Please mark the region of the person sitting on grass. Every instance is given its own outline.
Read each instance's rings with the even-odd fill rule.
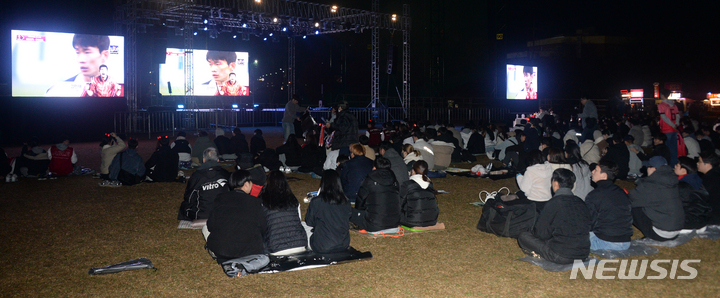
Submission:
[[[117,136],[114,132],[112,132],[104,137],[100,143],[101,151],[101,164],[98,176],[93,176],[97,178],[101,178],[105,180],[109,180],[109,168],[114,158],[118,153],[123,151],[126,147],[126,145],[121,138]]]
[[[720,158],[713,152],[709,151],[705,151],[700,154],[697,166],[699,172],[703,173],[702,179],[703,185],[709,194],[709,204],[712,209],[713,215],[709,223],[715,225],[720,224]]]
[[[169,139],[166,137],[159,137],[156,150],[145,164],[145,167],[148,171],[146,180],[153,182],[175,182],[178,175],[179,155],[169,144]],[[180,144],[175,147],[184,146]]]
[[[306,224],[312,228],[312,232],[309,240],[310,248],[317,253],[332,253],[345,252],[349,247],[351,241],[348,228],[348,223],[353,210],[343,191],[339,173],[334,170],[325,170],[322,174],[320,185],[320,190],[318,196],[311,201],[307,209],[305,220]]]
[[[219,159],[217,149],[210,147],[203,152],[203,164],[192,174],[187,183],[184,195],[184,199],[179,209],[178,220],[186,220],[207,219],[214,207],[214,203],[217,196],[230,190],[227,181],[230,173],[221,167],[218,161]]]
[[[402,154],[404,159],[403,160],[406,166],[408,172],[412,169],[414,162],[421,160],[422,160],[422,156],[420,152],[417,150],[415,150],[413,145],[411,144],[405,144],[402,148]]]
[[[398,184],[394,174],[391,170],[391,164],[389,160],[383,157],[377,157],[375,161],[375,166],[370,174],[364,180],[357,194],[357,200],[350,221],[356,225],[359,230],[365,230],[369,232],[374,232],[398,227],[400,222],[400,199],[398,189]]]
[[[389,141],[381,141],[379,148],[379,154],[384,157],[390,160],[392,166],[391,168],[399,184],[401,185],[409,179],[407,167],[405,164],[403,159],[393,147]]]
[[[61,138],[62,142],[52,146],[47,153],[50,161],[48,167],[49,172],[53,175],[58,176],[67,176],[73,174],[75,165],[77,162],[77,156],[73,148],[69,146],[70,142],[69,137],[63,135]]]
[[[712,208],[708,205],[709,194],[703,185],[702,180],[697,172],[697,163],[691,158],[684,156],[680,156],[674,168],[674,173],[678,176],[679,182],[678,186],[680,198],[682,202],[685,213],[685,223],[683,228],[683,232],[690,232],[694,230],[703,229],[710,221],[712,217]]]
[[[589,238],[591,222],[590,211],[583,201],[572,193],[571,189],[575,182],[575,175],[568,169],[557,169],[552,174],[551,185],[555,194],[545,205],[543,210],[540,214],[532,231],[521,233],[518,238],[518,244],[525,254],[547,260],[554,263],[563,264],[572,264],[576,259],[583,260],[589,256],[591,244]]]
[[[414,163],[411,173],[410,179],[401,184],[399,193],[400,197],[401,215],[401,224],[410,227],[424,227],[436,225],[439,212],[435,195],[435,190],[430,180],[427,176],[428,168],[426,161],[419,161]]]
[[[177,156],[178,154],[178,168],[187,170],[191,168],[192,161],[191,158],[192,148],[186,138],[186,133],[183,131],[179,131],[177,135],[176,140],[170,144],[170,147]]]
[[[302,225],[299,210],[299,203],[289,186],[285,175],[280,171],[271,171],[267,177],[266,187],[264,187],[260,197],[262,201],[267,227],[264,238],[266,250],[272,255],[287,255],[299,253],[305,251],[308,242],[306,233]]]
[[[358,143],[354,144],[350,145],[350,160],[344,164],[342,171],[340,172],[342,184],[345,194],[351,202],[355,202],[358,195],[358,191],[367,175],[373,170],[373,161],[364,156],[364,148]]]
[[[206,227],[208,233],[207,238],[207,248],[211,255],[215,257],[217,262],[222,265],[225,261],[246,256],[264,254],[264,239],[267,228],[267,224],[261,200],[250,195],[252,188],[252,181],[251,174],[245,170],[238,170],[231,175],[229,184],[233,187],[233,191],[223,193],[218,195],[215,203],[217,207],[210,213]]]
[[[505,195],[501,196],[501,200],[507,202],[520,199],[517,201],[509,204],[530,203],[534,202],[536,205],[536,209],[541,212],[546,202],[552,198],[550,187],[553,170],[550,164],[544,158],[540,149],[534,149],[527,154],[527,160],[528,166],[524,174],[517,173],[516,177],[517,183],[520,190],[514,194]]]
[[[281,160],[285,166],[290,167],[298,167],[302,164],[301,153],[301,147],[298,143],[297,138],[295,134],[290,134],[284,144],[276,148],[276,152]]]
[[[238,159],[234,152],[232,147],[230,138],[226,137],[225,132],[222,128],[218,127],[215,132],[216,137],[213,142],[218,151],[219,157],[224,160],[233,160]]]
[[[254,155],[252,156],[257,156],[259,152],[263,152],[266,148],[266,144],[264,139],[262,130],[258,129],[256,129],[251,139],[250,150],[250,152]]]
[[[365,156],[374,161],[376,156],[375,151],[373,148],[368,145],[369,144],[369,140],[368,136],[364,135],[360,135],[362,136],[359,136],[359,142],[363,147],[365,150]]]
[[[101,186],[118,187],[124,184],[127,185],[132,185],[141,182],[144,178],[146,169],[143,161],[136,151],[138,144],[138,139],[128,139],[128,147],[125,151],[120,153],[115,156],[109,168],[109,179],[98,184]],[[136,178],[131,178],[119,175],[122,169],[129,174],[134,176]]]
[[[202,163],[203,155],[204,151],[208,148],[215,146],[213,142],[209,137],[208,132],[201,129],[198,133],[199,137],[197,138],[193,147],[192,148],[191,159],[194,166],[198,166]]]
[[[644,237],[657,241],[667,241],[675,239],[683,227],[685,219],[682,203],[679,197],[678,180],[672,168],[668,166],[667,160],[661,156],[654,156],[648,161],[643,163],[647,168],[648,176],[637,180],[637,187],[629,191],[629,196],[632,201],[633,224],[643,233]]]
[[[591,227],[590,236],[591,250],[626,250],[629,248],[633,229],[632,225],[633,219],[631,211],[632,204],[625,191],[614,183],[615,176],[618,172],[617,165],[610,161],[603,159],[598,164],[592,172],[592,181],[596,183],[597,187],[586,196],[585,202],[590,212],[591,220]]]

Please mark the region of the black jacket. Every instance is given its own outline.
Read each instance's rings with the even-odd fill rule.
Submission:
[[[697,184],[698,181],[691,181],[699,178],[696,173],[693,173],[680,180],[678,185],[680,198],[682,202],[685,215],[685,223],[683,229],[698,229],[706,226],[712,220],[712,209],[708,203],[709,195],[701,183],[699,188],[695,188],[692,184]]]
[[[299,144],[298,145],[296,140],[290,140],[296,144],[286,143],[276,149],[277,155],[284,154],[286,159],[285,164],[290,167],[300,166],[302,162],[301,157],[301,148]]]
[[[332,142],[332,149],[334,150],[346,147],[354,143],[358,143],[359,137],[359,132],[358,123],[356,117],[347,110],[344,110],[337,113],[337,116],[331,127],[335,130],[334,138]]]
[[[178,148],[177,145],[172,149],[168,146],[163,146],[154,152],[145,164],[147,175],[149,177],[155,182],[170,182],[174,181],[178,174],[178,162],[179,158],[177,153],[173,149]]]
[[[466,147],[470,154],[484,154],[485,152],[485,144],[483,136],[481,135],[477,132],[472,132],[470,138],[468,139],[468,143]]]
[[[379,169],[371,172],[364,180],[358,192],[355,209],[366,211],[365,216],[368,231],[376,231],[398,227],[401,218],[400,209],[400,200],[397,181],[392,171],[388,169]]]
[[[358,195],[358,191],[367,175],[371,172],[374,165],[372,160],[364,156],[356,156],[345,163],[341,171],[341,181],[344,193],[351,202],[355,201]]]
[[[545,205],[537,220],[533,231],[533,235],[538,238],[547,242],[548,247],[554,252],[563,257],[571,259],[584,259],[588,257],[590,249],[589,235],[591,222],[590,213],[585,203],[578,197],[573,195],[571,189],[561,188],[555,194]]]
[[[213,141],[215,145],[219,155],[229,154],[233,154],[236,153],[232,150],[231,141],[231,140],[225,136],[217,136]]]
[[[218,256],[218,263],[231,259],[256,254],[264,254],[264,236],[267,226],[262,206],[261,199],[252,196],[239,190],[235,190],[218,195],[215,203],[217,208],[210,215],[207,222],[207,227],[210,234],[207,240],[207,247]]]
[[[297,207],[292,207],[276,210],[269,210],[263,206],[267,227],[264,239],[266,248],[269,253],[273,253],[287,249],[307,246],[307,235],[301,223]]]
[[[420,227],[437,225],[437,219],[439,214],[439,210],[434,192],[432,182],[428,187],[424,189],[414,180],[408,180],[402,184],[400,188],[401,210],[402,214],[401,219],[401,224],[411,227],[420,226]]]
[[[670,162],[671,154],[669,147],[665,144],[662,144],[654,146],[653,151],[651,157],[657,156],[661,156],[665,158],[669,165]]]
[[[711,220],[711,224],[720,224],[720,167],[715,167],[702,176],[703,185],[709,194],[708,199],[709,204],[712,209],[713,215]]]
[[[539,148],[541,141],[541,135],[538,129],[533,127],[529,124],[525,127],[524,131],[526,138],[525,137],[524,148],[525,152],[529,152],[532,150]]]
[[[266,144],[262,135],[257,135],[256,133],[251,139],[250,151],[253,155],[253,156],[257,155],[257,153],[266,149]]]
[[[236,154],[239,157],[241,153],[245,153],[250,152],[249,147],[244,134],[238,134],[240,135],[235,135],[230,139],[230,143],[232,152]]]
[[[636,188],[629,191],[629,196],[632,201],[632,207],[642,207],[643,211],[652,222],[652,226],[664,231],[677,231],[682,229],[685,221],[682,203],[679,197],[678,182],[678,178],[671,167],[667,166],[661,166],[651,175],[644,178],[638,179]]]
[[[614,242],[630,242],[633,232],[633,220],[631,210],[632,209],[631,202],[624,190],[609,180],[597,181],[597,187],[586,196],[585,201],[590,212],[591,220],[591,231],[599,238],[605,241]]]
[[[184,153],[191,154],[192,150],[190,146],[188,141],[185,139],[178,139],[174,141],[174,146],[172,146],[172,150],[177,154],[178,153]]]
[[[312,172],[318,172],[322,173],[323,164],[326,158],[325,150],[318,146],[315,146],[310,144],[306,144],[300,151],[300,156],[301,160],[300,165],[299,172],[307,173]]]
[[[184,220],[207,219],[213,209],[215,200],[218,195],[229,191],[228,180],[230,173],[225,170],[216,162],[211,161],[203,164],[194,172],[188,180],[184,196],[184,200],[181,204],[178,217],[178,220]]]
[[[307,210],[305,218],[307,225],[313,227],[313,233],[310,238],[310,244],[313,251],[320,253],[334,253],[346,251],[350,245],[349,224],[352,208],[349,202],[341,205],[330,204],[323,201],[322,197],[316,197],[310,203]]]
[[[627,179],[627,177],[629,170],[630,153],[625,143],[621,142],[622,143],[610,145],[606,154],[603,158],[614,162],[618,167],[618,171],[617,178],[623,180]]]

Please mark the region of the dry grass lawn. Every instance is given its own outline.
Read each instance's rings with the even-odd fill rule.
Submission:
[[[719,242],[699,238],[677,248],[660,248],[660,254],[636,259],[701,259],[702,263],[692,265],[699,271],[695,280],[569,280],[570,272],[555,273],[515,260],[524,256],[515,240],[482,233],[475,228],[482,210],[467,203],[478,201],[479,190],[496,190],[503,186],[518,190],[512,179],[496,181],[449,176],[445,179],[434,179],[435,187],[451,193],[439,195],[440,220],[448,227],[445,231],[409,235],[396,239],[390,238],[370,239],[352,233],[351,245],[360,251],[372,251],[374,259],[303,271],[255,275],[233,279],[228,278],[203,249],[204,242],[200,230],[177,230],[176,216],[185,185],[177,183],[149,184],[117,188],[97,187],[98,180],[84,176],[42,181],[23,179],[16,183],[0,183],[0,216],[6,221],[0,233],[0,296],[35,297],[133,297],[138,296],[181,297],[271,296],[365,296],[369,297],[406,296],[431,297],[435,296],[550,297],[679,297],[683,296],[720,297],[718,258]],[[89,269],[141,257],[148,257],[158,269],[133,271],[101,276],[88,276]],[[307,192],[317,190],[320,181],[303,174],[290,174],[301,180],[289,182],[299,199]],[[97,168],[99,152],[96,144],[74,144],[86,165]],[[154,147],[153,141],[143,141],[140,155],[147,158]],[[277,130],[266,134],[269,146],[277,146]],[[633,188],[631,182],[622,187]],[[308,204],[301,203],[304,212]],[[470,163],[456,166],[471,167]]]

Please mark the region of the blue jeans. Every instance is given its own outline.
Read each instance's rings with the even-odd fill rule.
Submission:
[[[603,240],[599,238],[592,232],[590,232],[589,237],[591,245],[591,250],[627,250],[630,246],[630,242],[611,242]]]
[[[294,123],[292,122],[282,122],[282,125],[284,136],[283,142],[286,142],[290,134],[294,134],[295,129],[294,127]]]
[[[666,145],[668,146],[671,154],[671,161],[670,159],[669,164],[672,168],[678,161],[678,153],[677,132],[673,132],[671,133],[664,133],[667,137]]]

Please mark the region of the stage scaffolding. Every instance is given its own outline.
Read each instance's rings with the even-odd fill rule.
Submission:
[[[132,112],[137,111],[137,40],[138,28],[146,28],[150,26],[162,26],[182,31],[186,55],[184,60],[186,84],[185,90],[185,107],[195,107],[195,99],[193,87],[192,51],[193,47],[193,31],[207,25],[220,32],[235,32],[244,37],[254,33],[258,30],[281,32],[288,36],[288,98],[295,92],[295,38],[312,35],[354,31],[371,30],[372,45],[370,106],[375,109],[379,99],[379,30],[403,31],[403,55],[402,106],[405,116],[410,103],[410,34],[411,22],[408,5],[403,5],[403,15],[379,13],[379,0],[372,0],[372,11],[292,0],[115,0],[116,7],[115,18],[115,34],[126,36],[126,71],[125,86],[128,110]]]

